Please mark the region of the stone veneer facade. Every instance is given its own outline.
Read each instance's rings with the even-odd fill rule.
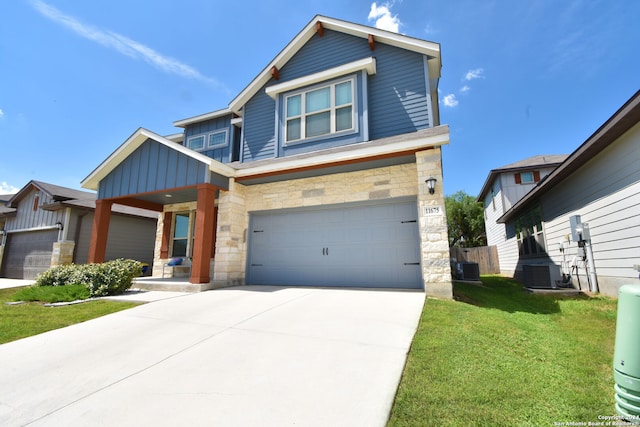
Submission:
[[[448,240],[442,181],[441,149],[437,147],[416,153],[416,162],[373,169],[253,185],[244,185],[230,179],[228,191],[220,191],[217,200],[218,206],[216,250],[211,272],[213,287],[218,287],[244,284],[246,266],[247,232],[250,212],[257,211],[327,205],[414,196],[418,202],[424,288],[428,296],[451,299],[452,295]],[[154,276],[161,275],[163,265],[167,260],[160,259],[160,246],[162,234],[162,214],[158,222],[154,259]],[[165,210],[173,212],[195,210],[196,202],[164,206]],[[438,179],[435,194],[429,194],[424,180],[432,176]],[[439,214],[427,213],[427,207],[438,207]]]

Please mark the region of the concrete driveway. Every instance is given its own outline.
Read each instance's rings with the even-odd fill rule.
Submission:
[[[277,426],[382,426],[386,423],[410,344],[418,323],[425,296],[423,292],[371,290],[264,287],[246,286],[179,296],[155,302],[86,322],[0,346],[0,426]]]

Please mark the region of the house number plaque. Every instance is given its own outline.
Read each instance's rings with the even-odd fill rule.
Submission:
[[[428,206],[425,208],[426,214],[426,216],[438,216],[443,214],[443,208],[440,206]]]

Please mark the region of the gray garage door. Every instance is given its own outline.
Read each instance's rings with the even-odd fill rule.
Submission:
[[[53,244],[58,239],[58,229],[50,230],[15,233],[8,234],[2,264],[2,277],[21,279],[34,279],[40,273],[47,270],[50,266]]]
[[[249,235],[248,283],[255,284],[411,288],[422,288],[416,201],[404,201],[400,202],[324,209],[294,210],[251,214]]]

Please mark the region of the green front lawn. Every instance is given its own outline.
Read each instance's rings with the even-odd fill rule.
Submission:
[[[389,421],[389,426],[471,426],[475,425],[498,426],[552,426],[556,423],[599,422],[598,415],[614,415],[612,365],[617,309],[617,301],[611,298],[582,296],[571,297],[535,295],[524,292],[517,282],[497,276],[482,276],[483,286],[460,283],[454,283],[455,301],[427,300],[418,329],[411,348]]]
[[[8,289],[0,289],[0,344],[78,323],[108,314],[133,307],[139,303],[99,300],[73,305],[55,307],[46,307],[40,302],[30,302],[17,305],[7,305],[6,302],[14,301],[14,295],[26,288],[10,288]]]

